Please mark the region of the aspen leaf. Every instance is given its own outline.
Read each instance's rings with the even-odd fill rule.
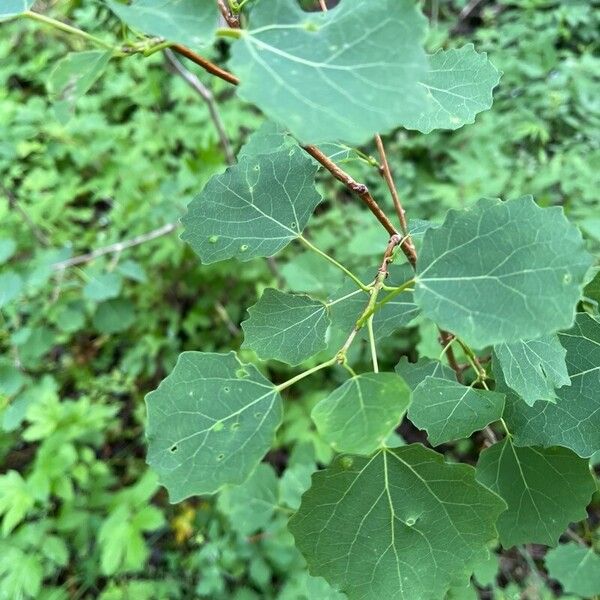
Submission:
[[[510,436],[482,452],[477,467],[477,480],[502,497],[509,507],[499,518],[497,525],[502,545],[506,548],[521,544],[532,543],[555,545],[569,523],[587,518],[586,508],[596,488],[586,460],[582,459],[569,449],[557,447],[544,449],[533,447],[516,447]]]
[[[541,337],[572,325],[586,273],[592,262],[591,256],[584,250],[582,237],[578,229],[567,221],[561,207],[541,208],[529,196],[506,202],[485,198],[469,209],[449,212],[443,224],[426,231],[418,263],[414,298],[424,314],[441,327],[455,333],[476,349],[487,345]]]
[[[248,309],[249,319],[241,323],[245,337],[243,346],[253,349],[261,359],[276,359],[291,365],[299,364],[327,347],[326,336],[330,321],[326,305],[305,295],[296,295],[288,294],[272,289],[266,289],[257,304]]]
[[[255,4],[250,14],[249,27],[233,45],[230,66],[241,81],[238,94],[287,127],[302,141],[312,143],[342,141],[354,146],[363,144],[377,132],[387,132],[399,126],[407,116],[418,117],[425,102],[425,89],[417,83],[428,68],[426,55],[422,47],[426,29],[426,21],[412,0],[383,0],[374,4],[371,0],[344,0],[326,13],[309,13],[302,11],[295,0],[272,0]]]
[[[487,53],[477,53],[471,43],[458,49],[442,50],[428,57],[430,67],[420,83],[426,89],[426,100],[422,110],[416,119],[404,119],[403,124],[406,128],[419,130],[423,133],[428,133],[435,129],[457,129],[468,123],[473,123],[477,114],[492,107],[492,92],[500,80],[500,73],[487,58]]]
[[[418,427],[427,431],[429,440],[433,446],[454,440],[468,437],[473,433],[500,419],[504,409],[504,394],[472,388],[448,379],[428,376],[414,389],[413,398],[408,415],[410,420]]]
[[[476,482],[472,466],[444,463],[442,456],[419,445],[381,450],[369,458],[347,455],[339,456],[330,467],[313,475],[311,488],[304,494],[300,510],[290,519],[289,527],[312,575],[321,576],[348,596],[349,600],[415,600],[440,600],[449,588],[455,574],[487,555],[486,544],[496,537],[495,521],[506,506],[499,497]]]
[[[493,363],[502,369],[504,381],[531,407],[537,400],[556,401],[555,388],[571,384],[565,361],[566,350],[562,347],[557,336],[553,335],[531,340],[522,340],[508,344],[499,344],[494,347],[495,356],[499,359]]]
[[[393,373],[366,373],[351,378],[315,406],[311,414],[321,436],[332,445],[336,451],[368,455],[380,447],[399,423],[410,402],[410,390],[401,377]]]
[[[530,408],[515,394],[507,393],[507,403],[504,417],[514,437],[515,444],[519,446],[538,445],[546,447],[551,446],[563,446],[571,449],[581,456],[587,458],[600,449],[600,357],[600,322],[586,313],[577,314],[575,325],[569,330],[558,334],[560,343],[566,350],[566,363],[571,385],[562,387],[556,390],[556,403],[539,402]],[[497,379],[497,388],[505,392],[506,385],[502,379]]]
[[[395,368],[395,372],[400,375],[413,391],[428,376],[451,381],[456,381],[456,377],[453,370],[439,361],[427,358],[420,358],[417,362],[413,363],[409,362],[407,357],[402,357]]]
[[[321,198],[314,185],[314,178],[317,168],[313,160],[298,147],[287,147],[270,154],[243,157],[239,163],[227,169],[223,174],[213,177],[199,196],[190,204],[188,214],[181,220],[186,228],[181,238],[189,243],[205,264],[234,257],[244,262],[256,257],[272,256],[300,235]]]
[[[575,543],[567,543],[549,551],[545,557],[545,563],[550,577],[558,581],[566,593],[576,594],[585,598],[592,598],[600,593],[600,556],[591,548],[587,548]]]
[[[184,352],[180,356],[175,369],[146,399],[148,414],[147,434],[148,442],[148,462],[159,476],[161,482],[168,490],[172,502],[177,502],[194,495],[214,493],[226,484],[240,484],[244,482],[271,446],[282,415],[281,399],[277,390],[253,365],[242,364],[234,353],[224,354],[192,352]]]
[[[34,3],[35,0],[3,0],[0,9],[0,21],[17,16],[29,10]]]
[[[135,0],[130,4],[124,4],[111,0],[106,1],[113,12],[130,27],[152,36],[156,36],[194,48],[204,46],[211,42],[218,23],[218,14],[215,2],[192,0]]]

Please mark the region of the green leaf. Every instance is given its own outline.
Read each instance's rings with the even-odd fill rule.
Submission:
[[[99,305],[93,317],[93,324],[99,332],[106,334],[113,334],[127,330],[135,321],[135,308],[133,304],[127,300],[118,298],[103,302]]]
[[[0,309],[3,308],[18,297],[21,293],[24,283],[22,277],[13,271],[8,271],[0,274]]]
[[[500,563],[499,556],[493,552],[489,552],[489,556],[475,564],[474,567],[473,577],[478,584],[482,587],[486,587],[494,585],[498,573],[500,568]]]
[[[556,207],[541,209],[530,195],[519,199],[505,202],[485,198],[469,209],[449,212],[443,224],[426,231],[417,267],[415,300],[425,315],[441,327],[458,335],[470,345],[479,348],[492,344],[537,338],[572,325],[586,272],[591,265],[592,258],[584,249],[580,232],[566,220],[562,208]]]
[[[571,384],[557,389],[557,403],[536,403],[532,408],[525,405],[521,399],[509,393],[504,417],[513,435],[516,445],[564,446],[573,450],[582,457],[589,457],[600,448],[600,397],[597,391],[600,389],[600,323],[588,314],[579,313],[573,328],[566,332],[559,333],[559,340],[567,352],[566,362]],[[496,379],[497,388],[504,392],[502,380]],[[498,375],[498,369],[494,369],[495,374]]]
[[[0,476],[0,516],[3,515],[1,533],[5,537],[20,523],[24,520],[29,512],[33,507],[35,503],[35,498],[28,484],[17,471],[9,470],[8,472]]]
[[[419,358],[416,363],[409,362],[407,356],[401,358],[394,371],[403,378],[412,391],[427,377],[433,377],[452,381],[456,381],[456,377],[453,370],[439,361],[427,358]]]
[[[113,1],[107,0],[108,5],[114,13],[130,27],[150,35],[164,38],[169,41],[177,42],[193,48],[207,45],[211,42],[218,24],[218,14],[215,2],[192,0],[136,0],[128,5]]]
[[[499,366],[502,370],[504,381],[510,387],[531,406],[538,400],[555,401],[555,388],[572,385],[565,362],[566,351],[561,345],[556,334],[532,340],[523,340],[507,344],[499,344],[494,347],[495,354],[499,361],[494,361],[494,366]]]
[[[237,91],[241,98],[256,105],[266,114],[286,125],[298,139],[312,143],[341,141],[358,146],[368,141],[377,132],[386,133],[402,124],[405,120],[419,116],[425,101],[425,89],[417,82],[427,70],[427,59],[422,47],[426,26],[425,19],[411,0],[385,0],[375,3],[369,0],[344,0],[326,13],[306,13],[292,0],[273,0],[259,3],[251,11],[249,28],[233,46],[230,66],[242,81]]]
[[[229,520],[235,530],[244,536],[252,535],[266,526],[274,513],[278,502],[278,479],[272,467],[266,464],[259,464],[255,470],[245,482],[238,486],[227,487],[219,494],[218,505],[220,510]]]
[[[225,354],[184,352],[180,356],[175,368],[156,390],[146,396],[148,415],[147,436],[149,446],[147,460],[160,477],[160,482],[168,489],[171,502],[177,502],[194,495],[213,493],[226,484],[240,484],[247,478],[271,446],[282,417],[281,399],[277,390],[254,366],[242,364],[233,353]]]
[[[407,326],[419,315],[419,309],[414,302],[412,292],[404,291],[385,304],[374,314],[373,323],[374,336],[378,339],[382,339],[392,334],[399,329]],[[349,281],[335,292],[329,303],[332,323],[335,328],[350,331],[367,306],[369,299],[368,293],[358,289],[354,282]],[[390,265],[389,274],[386,284],[390,286],[399,286],[410,280],[414,274],[410,265]],[[378,269],[374,268],[357,274],[362,281],[372,281]],[[381,292],[379,300],[385,297],[386,292]],[[367,336],[366,329],[361,332],[360,336]]]
[[[112,51],[88,51],[68,54],[58,62],[49,75],[47,85],[50,96],[55,105],[55,114],[60,123],[66,123],[72,115],[76,102],[89,91],[92,86],[104,72],[112,56]]]
[[[497,525],[502,545],[506,548],[521,544],[536,543],[554,546],[569,523],[587,518],[586,508],[596,487],[586,460],[582,459],[569,449],[557,447],[544,449],[533,447],[516,448],[510,436],[483,451],[477,464],[477,480],[502,497],[508,505],[508,510],[500,515]]]
[[[31,7],[34,4],[35,0],[2,0],[2,6],[0,6],[0,21],[13,17],[17,16],[28,11]]]
[[[558,581],[566,593],[576,594],[585,598],[592,598],[600,593],[600,556],[591,548],[587,548],[575,543],[567,543],[549,551],[545,557],[545,563],[550,577]]]
[[[330,321],[326,305],[305,295],[292,295],[268,288],[264,292],[258,303],[248,309],[249,319],[241,324],[245,337],[242,347],[253,349],[262,360],[276,359],[291,365],[298,365],[327,347],[326,336]]]
[[[314,185],[314,178],[317,168],[309,156],[298,148],[289,148],[270,154],[244,158],[224,173],[212,178],[198,198],[190,204],[188,214],[181,220],[186,228],[181,238],[189,243],[205,264],[211,263],[233,257],[246,261],[256,257],[272,256],[300,235],[321,198]]]
[[[7,262],[14,254],[16,252],[17,246],[16,242],[10,238],[0,238],[0,264]]]
[[[122,285],[122,277],[118,274],[114,272],[108,272],[92,277],[84,287],[83,292],[84,298],[95,301],[102,301],[115,298],[120,294]]]
[[[428,376],[413,392],[413,399],[408,414],[409,419],[419,428],[427,431],[430,443],[434,446],[447,442],[468,437],[473,433],[500,419],[504,409],[505,398],[503,394],[472,388],[448,379]]]
[[[459,49],[441,50],[429,57],[429,72],[420,82],[426,91],[426,100],[420,113],[414,118],[404,120],[403,126],[429,134],[433,129],[447,129],[454,130],[468,123],[473,123],[477,114],[490,108],[493,102],[492,91],[500,81],[500,73],[487,58],[487,53],[477,53],[472,44],[468,44]]]
[[[243,158],[251,158],[259,155],[276,153],[291,149],[293,147],[297,147],[297,143],[291,135],[287,133],[285,128],[278,124],[271,121],[265,121],[248,139],[242,147],[237,156],[239,162]]]
[[[321,436],[338,452],[345,452],[368,455],[381,446],[399,423],[410,402],[411,392],[401,377],[393,373],[366,373],[349,379],[313,408],[311,415]]]
[[[470,466],[444,463],[442,456],[418,444],[395,449],[385,449],[368,458],[345,456],[338,457],[330,467],[313,475],[313,485],[304,495],[300,509],[288,524],[298,547],[306,559],[312,576],[321,576],[347,594],[350,600],[409,600],[420,599],[437,600],[444,597],[454,575],[487,553],[486,544],[496,537],[494,523],[505,506],[502,500],[475,481],[474,471]]]
[[[596,313],[600,312],[600,269],[586,286],[583,294],[585,298],[591,302],[594,306]]]

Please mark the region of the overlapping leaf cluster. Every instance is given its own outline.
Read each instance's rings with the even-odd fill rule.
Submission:
[[[149,460],[174,500],[235,489],[256,475],[260,461],[272,445],[281,419],[281,392],[314,371],[340,364],[348,369],[349,379],[315,406],[311,416],[320,435],[341,455],[327,468],[315,474],[289,527],[312,572],[351,598],[442,599],[450,588],[465,584],[496,538],[504,547],[532,542],[554,546],[568,524],[581,519],[596,487],[587,461],[600,447],[600,322],[594,308],[580,304],[592,259],[584,249],[581,235],[558,207],[540,208],[529,195],[514,200],[482,199],[466,210],[451,211],[441,225],[426,228],[415,267],[398,265],[373,270],[358,277],[331,259],[349,277],[342,287],[314,297],[267,289],[244,323],[245,345],[264,360],[278,360],[293,366],[313,360],[309,369],[276,386],[251,365],[243,364],[235,355],[194,352],[182,355],[174,371],[147,397]],[[426,22],[411,0],[344,1],[327,13],[305,13],[291,0],[255,3],[246,29],[224,34],[234,39],[230,66],[241,82],[236,92],[275,120],[249,142],[231,168],[212,179],[189,208],[183,236],[204,263],[272,256],[294,241],[322,254],[303,234],[322,199],[314,183],[318,166],[300,144],[365,144],[375,135],[402,127],[422,131],[459,128],[491,105],[491,94],[500,77],[491,63],[469,46],[428,56],[423,49]],[[469,387],[441,362],[400,362],[395,373],[354,373],[346,358],[349,346],[367,333],[373,348],[384,337],[408,325],[419,315],[452,334],[472,366],[473,379]],[[210,42],[217,31],[217,9],[139,0],[130,6],[110,5],[133,29],[197,47]],[[436,446],[464,438],[484,429],[503,438],[482,452],[477,467],[446,463],[438,453],[419,445],[399,446],[394,431],[406,415]],[[342,346],[333,345],[340,329],[349,336]],[[491,354],[491,373],[476,357]],[[327,357],[315,366],[314,357],[323,352]]]

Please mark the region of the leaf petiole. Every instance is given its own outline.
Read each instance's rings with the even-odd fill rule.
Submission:
[[[328,261],[347,275],[363,291],[368,292],[370,291],[370,287],[364,284],[359,278],[343,265],[334,258],[314,245],[307,239],[304,236],[300,235],[297,239],[308,248]]]
[[[104,48],[118,53],[119,49],[99,38],[80,29],[39,13],[31,11],[26,11],[20,16],[51,26],[60,31],[74,35],[84,39]]]

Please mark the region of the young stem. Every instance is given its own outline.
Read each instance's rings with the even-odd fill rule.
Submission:
[[[379,370],[376,345],[374,334],[373,327],[373,315],[370,316],[367,322],[367,326],[369,341],[371,352],[371,356],[373,367],[373,371],[378,374]]]
[[[314,245],[301,234],[297,239],[308,248],[330,262],[332,264],[345,273],[349,278],[353,280],[360,289],[367,292],[369,291],[369,287],[364,284],[361,280],[348,269],[331,256],[324,252]]]
[[[332,366],[338,362],[337,354],[335,357],[312,368],[307,370],[275,387],[278,392],[280,392],[292,386],[298,382],[315,373],[328,367]]]
[[[377,300],[387,273],[380,271],[370,292],[370,297],[366,308],[356,322],[356,327],[358,331],[367,324],[368,320],[372,317],[377,310]]]
[[[411,279],[400,286],[396,288],[392,291],[379,302],[376,305],[375,309],[376,311],[382,308],[383,306],[408,289],[414,284],[414,279]]]
[[[440,342],[443,347],[440,358],[446,354],[450,367],[454,370],[458,382],[462,383],[463,379],[462,374],[462,370],[455,357],[452,345],[456,339],[454,336],[445,330],[439,329],[440,335]]]
[[[459,344],[465,353],[469,362],[473,368],[477,375],[478,380],[484,383],[487,378],[487,371],[483,367],[472,349],[463,341],[459,338],[456,338],[456,340]]]
[[[23,17],[51,26],[56,29],[79,37],[104,48],[118,53],[118,49],[111,44],[97,37],[82,30],[52,18],[36,12],[31,11],[27,11],[22,14]]]

